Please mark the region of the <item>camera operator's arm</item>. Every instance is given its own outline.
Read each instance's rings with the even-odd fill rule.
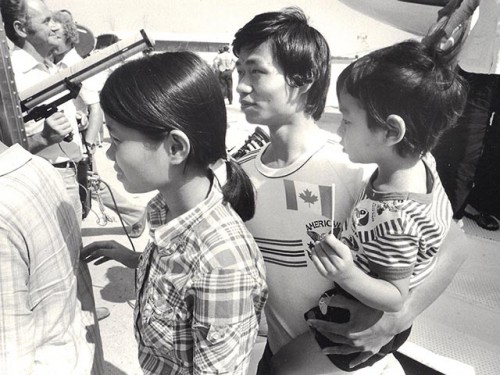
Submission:
[[[99,103],[95,103],[88,106],[89,115],[88,122],[88,127],[85,134],[85,141],[90,144],[95,144],[98,138],[99,132],[103,125],[103,120],[104,118],[102,110]]]
[[[66,117],[63,112],[55,112],[50,116],[43,120],[43,127],[42,131],[38,131],[33,130],[38,126],[33,120],[25,124],[26,132],[28,139],[28,147],[30,152],[35,153],[53,144],[61,142],[66,136],[72,132],[72,126]]]
[[[450,230],[440,250],[435,268],[425,281],[411,292],[401,311],[394,313],[382,313],[381,311],[372,309],[358,302],[339,296],[331,298],[329,305],[349,309],[352,319],[347,323],[334,323],[318,320],[309,320],[308,323],[333,341],[342,345],[323,349],[324,354],[347,354],[357,352],[363,352],[351,362],[351,367],[362,363],[375,354],[396,334],[403,331],[412,325],[413,321],[442,294],[468,256],[468,243],[467,239],[456,223],[452,223]]]

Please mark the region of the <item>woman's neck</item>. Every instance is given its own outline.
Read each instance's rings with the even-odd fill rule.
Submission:
[[[179,177],[178,181],[183,181],[180,183],[176,183],[175,186],[170,186],[160,190],[167,204],[168,209],[168,213],[167,217],[169,221],[182,215],[190,210],[207,198],[211,188],[211,179],[205,174],[185,175],[185,174]]]

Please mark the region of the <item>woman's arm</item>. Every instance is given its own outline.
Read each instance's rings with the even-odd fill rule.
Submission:
[[[121,263],[127,267],[134,269],[138,267],[140,257],[141,253],[135,252],[115,241],[96,241],[84,247],[80,254],[80,259],[85,262],[88,263],[96,260],[95,264],[98,265],[103,263],[111,259]]]
[[[458,8],[452,10],[450,15],[449,13],[449,19],[444,29],[446,37],[450,37],[455,29],[460,25],[464,24],[472,15],[478,6],[479,6],[480,0],[463,0]]]
[[[248,270],[236,270],[228,267],[209,270],[198,275],[194,280],[191,291],[194,295],[193,316],[193,335],[194,339],[193,358],[193,374],[244,374],[248,369],[243,365],[250,356],[258,330],[258,315],[257,311],[261,309],[264,301],[257,303],[255,294],[262,286]]]

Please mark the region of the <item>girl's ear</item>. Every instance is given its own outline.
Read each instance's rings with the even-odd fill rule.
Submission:
[[[190,143],[189,139],[185,133],[179,130],[172,130],[169,134],[165,140],[164,145],[166,148],[167,153],[172,164],[177,165],[181,164],[186,161],[189,155],[190,151]]]
[[[297,88],[300,94],[303,95],[307,93],[310,89],[311,88],[313,83],[309,83],[302,85]]]
[[[405,121],[398,115],[390,114],[386,121],[387,128],[386,129],[386,137],[385,135],[386,140],[390,145],[394,145],[398,143],[403,139],[406,132],[406,128]]]

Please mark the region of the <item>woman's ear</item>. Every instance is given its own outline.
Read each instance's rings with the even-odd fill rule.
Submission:
[[[387,117],[386,124],[387,125],[386,132],[386,137],[385,135],[386,140],[390,145],[394,145],[402,141],[406,132],[406,128],[405,121],[398,115],[391,114]]]
[[[165,145],[167,153],[171,162],[178,165],[186,161],[189,155],[190,151],[190,143],[189,139],[185,133],[179,130],[172,130],[169,134],[165,140]]]

